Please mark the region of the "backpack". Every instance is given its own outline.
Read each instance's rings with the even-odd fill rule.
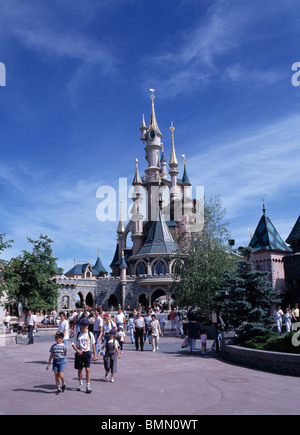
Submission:
[[[109,344],[107,339],[106,345],[105,356],[112,358],[115,354],[115,340],[116,340],[114,336],[113,343],[113,350],[109,350]]]

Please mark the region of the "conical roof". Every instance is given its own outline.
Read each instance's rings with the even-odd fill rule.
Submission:
[[[178,254],[182,253],[182,251],[174,240],[170,232],[167,222],[163,220],[161,209],[158,214],[158,218],[153,223],[145,243],[136,255],[161,254]]]
[[[265,251],[265,250],[274,251],[290,252],[291,251],[284,242],[269,218],[264,212],[261,218],[253,236],[249,245],[253,250],[254,252]]]
[[[100,258],[100,254],[98,254],[98,257],[96,262],[93,268],[93,275],[98,275],[102,273],[108,273],[104,267],[102,263]]]
[[[142,185],[142,181],[139,173],[138,166],[138,159],[136,159],[136,167],[135,174],[132,184],[134,186],[138,185]]]
[[[148,131],[153,128],[160,137],[162,137],[162,135],[159,128],[156,118],[154,104],[154,98],[152,98],[151,110],[150,123],[149,121]]]
[[[299,217],[291,232],[286,241],[286,243],[290,244],[291,242],[298,241],[300,240],[300,215]]]

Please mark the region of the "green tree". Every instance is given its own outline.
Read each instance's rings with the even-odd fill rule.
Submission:
[[[224,220],[226,213],[222,206],[221,201],[219,196],[209,200],[205,199],[204,210],[204,221],[203,226],[198,233],[193,233],[192,239],[183,238],[183,240],[178,240],[186,254],[179,257],[183,262],[182,268],[176,270],[174,287],[176,302],[180,305],[198,307],[204,312],[211,312],[214,303],[213,301],[220,288],[221,281],[226,271],[234,268],[239,258],[230,245],[230,241],[229,222]]]
[[[2,297],[5,289],[6,289],[3,279],[3,272],[8,262],[7,261],[0,258],[0,297]],[[12,246],[11,243],[13,243],[13,240],[5,241],[6,234],[5,233],[1,233],[3,234],[0,234],[0,254],[6,249],[10,248]]]
[[[246,248],[243,253],[245,256],[246,260],[240,262],[239,266],[236,270],[225,273],[222,285],[222,292],[228,291],[230,298],[230,302],[228,309],[229,321],[236,329],[247,325],[247,331],[267,328],[272,324],[274,319],[270,315],[270,308],[272,304],[278,303],[277,294],[273,288],[268,272],[256,270],[252,262],[249,260],[251,255],[251,248]]]
[[[41,234],[39,240],[33,240],[29,238],[27,239],[33,246],[32,252],[24,250],[22,255],[11,260],[3,270],[3,274],[8,300],[13,300],[20,301],[23,306],[27,306],[34,310],[48,310],[56,306],[58,294],[58,285],[53,282],[53,278],[57,273],[56,260],[52,255],[52,250],[51,243],[54,243],[46,236]]]

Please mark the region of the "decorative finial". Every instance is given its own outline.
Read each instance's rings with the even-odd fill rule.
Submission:
[[[164,147],[162,141],[161,144],[162,154],[164,151]]]
[[[263,203],[263,213],[265,216],[266,212],[265,201],[263,197],[262,201]]]
[[[155,94],[154,96],[155,89],[151,88],[150,90],[151,94],[150,97],[152,101],[153,102],[155,98]]]
[[[254,238],[253,237],[252,230],[252,228],[248,228],[248,231],[250,231],[250,239]]]
[[[137,158],[135,159],[136,167],[138,167],[138,159]]]
[[[186,166],[186,158],[185,154],[180,155],[184,158],[184,166]]]
[[[98,258],[100,258],[100,249],[98,247]]]

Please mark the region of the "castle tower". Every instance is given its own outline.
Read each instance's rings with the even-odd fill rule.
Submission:
[[[284,265],[286,282],[290,295],[290,302],[294,305],[295,303],[299,303],[300,297],[300,215],[286,241],[291,247],[293,252],[291,252],[284,257]]]
[[[133,205],[131,211],[132,217],[131,215],[132,227],[132,236],[131,236],[133,244],[132,253],[134,255],[141,248],[143,239],[143,216],[141,212],[143,196],[142,193],[142,181],[139,173],[138,166],[138,159],[136,159],[136,167],[135,176],[132,184],[134,187],[134,192],[132,197]]]
[[[255,265],[258,270],[266,271],[270,273],[270,279],[275,290],[277,290],[278,294],[283,294],[286,290],[285,276],[283,262],[283,257],[291,251],[282,239],[270,219],[266,214],[266,209],[264,204],[263,206],[263,214],[252,237],[249,245],[252,249],[253,253],[250,259]]]
[[[159,181],[161,177],[160,159],[161,143],[162,136],[156,119],[154,103],[155,96],[154,95],[154,89],[151,89],[151,98],[152,102],[151,107],[151,112],[149,125],[146,133],[143,126],[144,137],[143,141],[146,142],[145,153],[145,158],[149,166],[145,170],[145,175],[143,178],[143,184],[147,191],[147,214],[146,219],[149,221],[156,219],[158,208],[158,191]]]
[[[179,172],[177,168],[178,167],[178,163],[175,150],[174,133],[175,129],[172,121],[170,129],[172,136],[172,146],[171,155],[169,163],[170,168],[169,173],[171,177],[170,202],[170,221],[177,221],[181,220],[181,207],[178,207],[178,194],[177,177]]]

